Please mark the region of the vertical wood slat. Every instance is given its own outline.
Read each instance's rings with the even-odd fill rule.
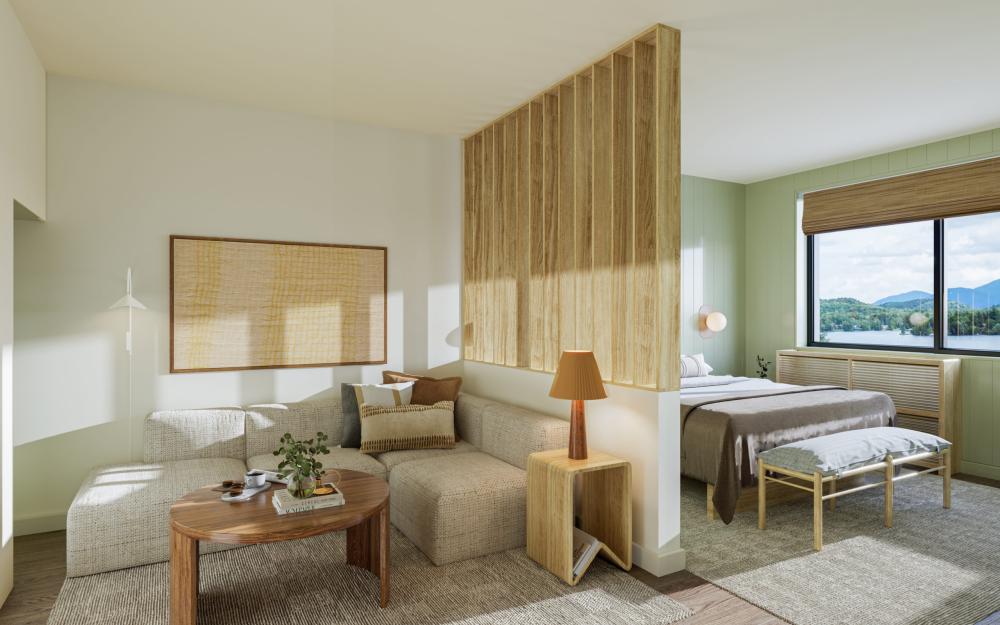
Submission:
[[[502,363],[511,366],[517,366],[517,315],[518,309],[517,294],[517,245],[518,233],[517,214],[518,216],[516,166],[518,158],[517,149],[517,119],[515,114],[505,119],[504,128],[504,254],[503,258],[504,272],[501,305],[503,313],[503,328],[501,338],[504,344],[504,358]]]
[[[574,194],[574,90],[572,86],[563,84],[559,88],[559,190],[558,213],[558,249],[557,256],[560,305],[558,309],[559,323],[559,351],[575,349],[575,235]]]
[[[575,273],[575,349],[592,350],[594,329],[593,308],[593,190],[593,157],[592,80],[589,76],[577,75],[574,82],[574,202]]]
[[[613,382],[632,384],[633,375],[634,334],[631,329],[633,242],[632,152],[632,74],[631,67],[632,59],[616,53],[612,58],[612,200],[613,224],[612,257],[612,300],[613,312],[611,321],[612,367],[610,377]]]
[[[467,321],[471,321],[474,343],[474,359],[479,360],[484,360],[484,334],[486,311],[483,305],[487,272],[486,239],[488,230],[484,209],[484,133],[480,133],[474,137],[474,161],[473,165],[475,172],[474,206],[476,216],[474,238],[475,251],[474,256],[474,287],[471,295],[473,314],[468,317]]]
[[[545,275],[544,304],[543,313],[545,317],[544,330],[544,371],[555,371],[559,356],[559,283],[557,275],[558,265],[557,261],[559,185],[559,101],[557,96],[546,94],[543,98],[543,193],[542,206],[544,229],[544,259]]]
[[[475,256],[477,249],[474,243],[476,230],[476,189],[479,176],[475,170],[475,137],[464,139],[463,146],[464,181],[463,246],[463,283],[462,296],[463,320],[476,319],[475,293],[477,280],[475,276],[476,261]],[[473,325],[463,321],[463,355],[465,359],[475,358],[475,343]]]
[[[633,383],[640,386],[655,386],[657,381],[658,290],[656,249],[657,235],[656,208],[656,144],[655,140],[656,56],[654,47],[640,42],[633,42],[632,98],[633,110],[633,181],[634,247],[632,332],[641,339],[635,341]]]
[[[506,254],[507,250],[505,176],[506,172],[505,161],[505,133],[504,122],[501,121],[494,125],[493,138],[494,157],[493,161],[494,191],[493,233],[495,237],[493,241],[492,280],[493,339],[494,358],[493,362],[503,364],[506,358],[506,344],[504,333],[506,324],[505,295],[504,285],[506,276]]]
[[[529,273],[530,277],[529,296],[529,340],[530,351],[529,368],[536,370],[545,370],[545,341],[544,327],[546,311],[545,302],[545,282],[546,278],[544,250],[545,224],[543,218],[543,125],[542,100],[534,100],[529,105],[528,118],[530,127],[528,134],[528,154],[530,245]]]
[[[658,299],[660,306],[658,324],[660,330],[657,351],[659,362],[657,381],[657,388],[673,391],[679,389],[681,271],[680,266],[681,243],[680,94],[680,58],[681,44],[679,31],[660,27],[656,29],[656,167],[657,261],[659,278]]]
[[[611,360],[612,294],[612,235],[613,223],[611,199],[612,157],[611,68],[595,64],[592,70],[592,114],[593,130],[592,135],[593,151],[592,174],[593,228],[593,321],[594,337],[593,350],[600,370],[605,378],[610,378],[612,370]]]
[[[531,234],[530,209],[529,203],[530,191],[529,173],[530,169],[529,146],[529,106],[523,106],[516,114],[516,194],[516,257],[515,290],[516,304],[515,327],[515,357],[512,364],[518,367],[530,367],[530,335],[529,331]]]
[[[495,186],[494,175],[495,171],[494,162],[496,154],[494,147],[494,129],[491,125],[483,131],[483,215],[484,227],[483,248],[484,266],[480,308],[483,313],[483,320],[481,337],[482,347],[482,361],[487,362],[495,362],[495,351],[494,347],[495,337],[496,314],[493,308],[495,302],[493,294],[494,289],[496,261],[495,255],[496,239],[495,203],[494,198]]]

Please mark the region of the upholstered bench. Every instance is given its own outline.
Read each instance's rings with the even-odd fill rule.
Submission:
[[[831,509],[837,497],[885,485],[884,521],[886,527],[893,527],[893,483],[926,473],[939,472],[943,477],[943,508],[951,508],[951,443],[943,438],[922,432],[893,427],[878,427],[846,431],[788,444],[761,452],[758,456],[759,495],[758,524],[762,531],[766,526],[766,486],[769,481],[812,492],[814,505],[814,550],[821,551],[823,543],[823,501],[830,501]],[[859,475],[880,470],[884,471],[884,480],[836,492],[837,479]],[[895,468],[900,465],[936,458],[939,463],[929,468],[896,476]],[[829,492],[824,496],[824,484],[828,485]]]

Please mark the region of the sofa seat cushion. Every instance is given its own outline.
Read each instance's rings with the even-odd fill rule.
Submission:
[[[326,469],[345,469],[359,471],[384,479],[386,478],[386,470],[384,466],[371,456],[361,453],[357,448],[331,448],[329,453],[317,457]],[[247,466],[251,469],[277,471],[281,458],[272,454],[255,455],[247,460]]]
[[[397,465],[390,474],[390,516],[392,523],[438,565],[520,547],[526,543],[526,472],[489,455],[478,451],[411,461]]]
[[[451,449],[428,449],[404,450],[385,452],[374,456],[385,468],[387,474],[391,474],[392,470],[397,466],[406,462],[416,461],[439,457],[479,451],[470,442],[460,440],[456,442],[455,447]]]
[[[241,460],[218,458],[130,464],[96,468],[86,477],[67,514],[67,575],[73,577],[169,560],[169,509],[176,500],[190,491],[228,479],[240,479],[247,468]],[[202,553],[230,548],[235,545],[203,544]]]

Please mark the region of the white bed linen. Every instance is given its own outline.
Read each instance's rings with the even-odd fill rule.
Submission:
[[[727,383],[707,385],[689,386],[680,389],[680,397],[690,397],[695,396],[700,397],[757,391],[778,390],[791,388],[795,385],[774,382],[768,379],[752,378],[734,378],[734,380]],[[723,378],[731,376],[700,376],[704,378]],[[701,378],[686,378],[686,380],[698,380]]]

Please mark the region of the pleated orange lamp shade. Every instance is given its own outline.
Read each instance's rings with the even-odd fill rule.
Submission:
[[[588,455],[584,401],[607,398],[600,372],[594,354],[590,351],[571,350],[563,352],[549,393],[551,397],[571,400],[570,431],[568,453],[568,458],[576,460],[586,460]]]
[[[591,400],[602,399],[607,397],[595,356],[592,351],[574,350],[563,351],[549,394],[551,397],[570,400]]]

